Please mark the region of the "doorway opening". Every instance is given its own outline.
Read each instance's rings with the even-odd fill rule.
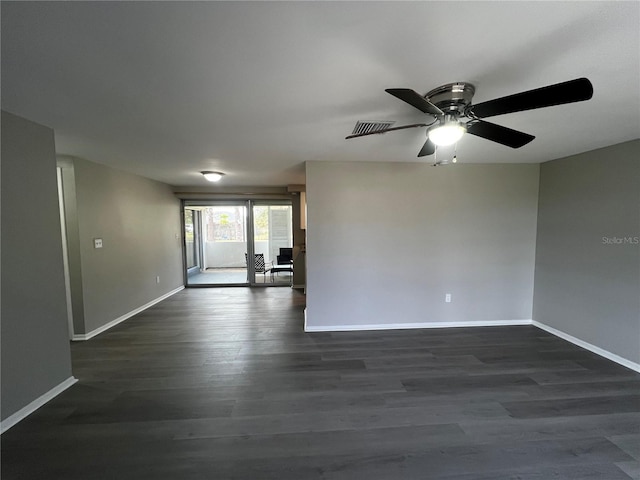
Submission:
[[[194,287],[213,286],[286,286],[292,284],[293,268],[291,253],[293,240],[292,235],[292,207],[290,201],[275,201],[263,202],[249,200],[230,202],[199,202],[185,201],[183,205],[184,231],[184,250],[186,285]]]

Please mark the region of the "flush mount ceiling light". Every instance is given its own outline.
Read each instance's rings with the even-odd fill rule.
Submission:
[[[210,181],[211,182],[216,182],[220,181],[224,174],[220,172],[207,171],[203,171],[200,173],[202,173],[206,180]]]
[[[432,128],[428,132],[428,139],[434,144],[438,146],[446,146],[454,144],[463,136],[466,131],[465,125],[457,121],[448,121]]]

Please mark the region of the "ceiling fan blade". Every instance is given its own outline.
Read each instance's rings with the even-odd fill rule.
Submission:
[[[427,124],[412,124],[410,125],[406,125],[402,126],[394,127],[378,130],[362,133],[349,135],[344,139],[349,139],[354,138],[371,135],[378,134],[382,134],[391,131],[420,127],[427,127]]]
[[[434,153],[436,148],[432,141],[428,138],[427,139],[427,140],[420,151],[417,156],[419,157],[431,155]]]
[[[576,102],[588,100],[593,96],[593,87],[590,81],[585,78],[577,79],[520,93],[469,106],[468,111],[473,117],[480,118],[485,118],[498,115]]]
[[[519,148],[532,141],[535,137],[531,135],[502,126],[488,122],[479,120],[473,120],[467,124],[467,133],[508,146],[512,148]]]
[[[444,114],[440,109],[428,101],[422,96],[413,90],[404,88],[398,89],[386,89],[385,91],[425,113],[436,116]]]

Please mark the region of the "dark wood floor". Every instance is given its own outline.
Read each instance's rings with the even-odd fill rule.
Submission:
[[[440,479],[473,480],[622,479],[637,478],[640,471],[640,375],[530,326],[307,334],[302,331],[304,296],[289,289],[187,289],[95,338],[72,346],[74,373],[79,382],[2,436],[2,479],[215,479],[279,480],[348,479]]]

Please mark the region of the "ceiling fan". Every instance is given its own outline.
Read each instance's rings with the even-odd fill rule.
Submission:
[[[386,89],[385,91],[426,114],[435,117],[432,123],[422,123],[392,127],[393,122],[358,122],[354,131],[347,139],[411,128],[428,127],[427,140],[417,156],[420,157],[435,154],[437,146],[445,146],[454,144],[466,133],[514,148],[520,148],[535,139],[532,135],[482,120],[487,117],[589,100],[593,94],[593,86],[586,77],[523,92],[476,104],[471,103],[475,90],[474,85],[464,82],[446,84],[430,91],[423,96],[413,90],[405,88]],[[467,122],[460,122],[461,118],[467,118]]]

